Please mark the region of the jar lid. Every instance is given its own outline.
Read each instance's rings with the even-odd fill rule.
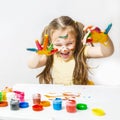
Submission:
[[[41,105],[44,107],[46,107],[50,106],[50,102],[48,101],[41,101],[40,104]]]
[[[87,105],[83,103],[78,103],[76,106],[77,109],[80,110],[86,110],[87,109]]]
[[[105,114],[104,110],[103,110],[99,108],[93,108],[92,111],[93,114],[97,116],[104,116]]]
[[[32,109],[35,111],[42,111],[43,110],[43,106],[38,104],[34,105],[33,104]]]
[[[20,102],[19,105],[20,108],[25,108],[29,107],[29,103],[27,102]]]
[[[4,107],[8,106],[8,102],[6,101],[1,101],[0,103],[0,107]]]

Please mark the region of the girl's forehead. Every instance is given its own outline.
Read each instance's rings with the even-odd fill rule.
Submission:
[[[58,41],[62,39],[67,40],[67,38],[69,39],[72,38],[70,39],[75,39],[75,35],[76,36],[74,31],[69,30],[71,29],[66,29],[64,30],[55,30],[52,35],[52,41]]]
[[[58,35],[60,34],[71,33],[71,34],[76,32],[75,31],[72,27],[67,27],[65,28],[58,29],[53,31],[53,34],[55,35],[59,34]]]

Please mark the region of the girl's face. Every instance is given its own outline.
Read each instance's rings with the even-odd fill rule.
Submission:
[[[57,48],[58,50],[58,56],[62,58],[64,61],[68,61],[69,60],[73,57],[73,53],[75,49],[76,42],[76,38],[74,34],[73,33],[68,30],[70,29],[67,29],[63,30],[58,30],[54,31],[52,37],[52,41],[54,48]]]

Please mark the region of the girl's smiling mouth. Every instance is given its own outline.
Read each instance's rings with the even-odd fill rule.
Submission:
[[[69,53],[71,52],[66,52],[68,53],[60,53],[60,56],[64,58],[68,58],[69,57]]]

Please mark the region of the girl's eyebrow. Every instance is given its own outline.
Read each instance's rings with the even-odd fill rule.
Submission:
[[[54,44],[63,44],[60,42],[54,42]]]

